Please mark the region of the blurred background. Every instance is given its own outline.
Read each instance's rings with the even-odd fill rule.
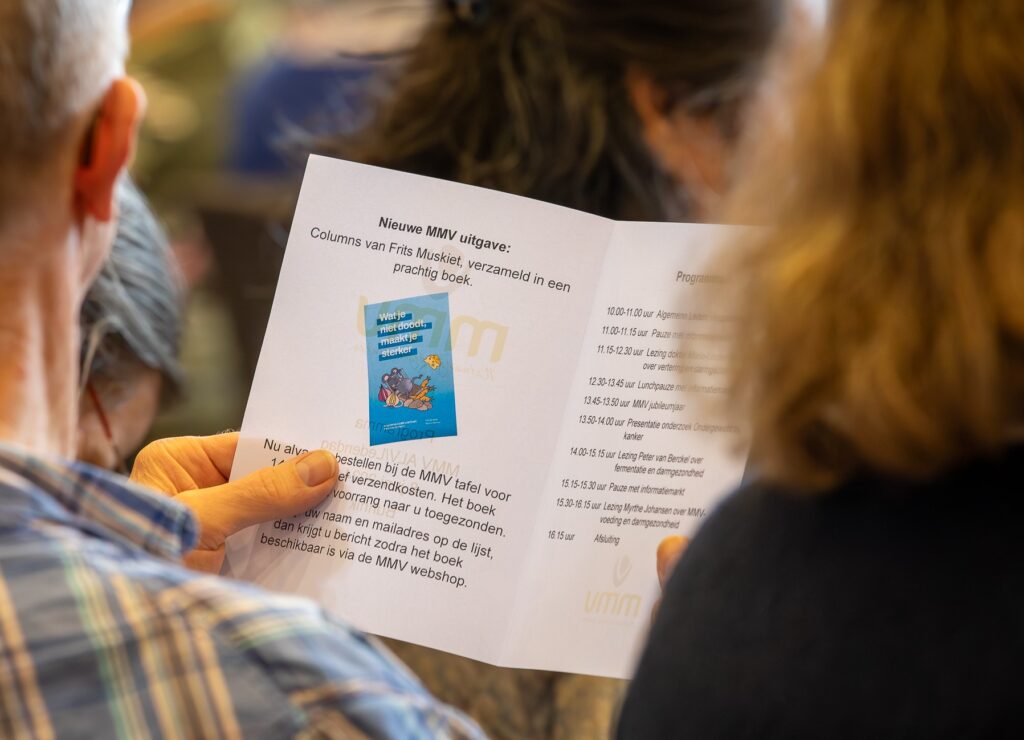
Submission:
[[[397,54],[416,40],[431,7],[429,0],[135,0],[132,19],[133,52],[129,71],[144,84],[149,98],[149,111],[133,173],[168,230],[190,290],[182,360],[189,379],[184,397],[160,414],[152,437],[214,433],[239,427],[269,312],[309,140],[320,131],[342,132],[357,127],[369,113],[369,96],[379,94]]]
[[[358,128],[372,112],[370,100],[387,94],[386,86],[403,51],[415,43],[437,4],[434,0],[135,0],[132,19],[133,50],[129,71],[143,83],[149,98],[149,111],[133,173],[169,233],[189,288],[183,362],[188,380],[184,397],[162,410],[151,437],[214,433],[239,428],[269,314],[305,159],[318,132],[344,133]],[[824,19],[827,0],[801,0],[818,22]]]

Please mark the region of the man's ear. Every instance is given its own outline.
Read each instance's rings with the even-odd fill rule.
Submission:
[[[139,84],[131,78],[122,78],[113,82],[103,99],[95,120],[89,130],[82,148],[82,155],[75,174],[75,201],[79,212],[92,217],[101,222],[109,222],[115,214],[115,193],[118,179],[133,157],[140,123],[144,114],[146,101],[144,92]]]

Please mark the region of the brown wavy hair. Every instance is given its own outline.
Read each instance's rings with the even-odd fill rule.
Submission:
[[[735,217],[773,224],[737,246],[725,267],[739,276],[734,306],[740,329],[731,357],[735,411],[753,423],[754,464],[768,478],[807,489],[822,489],[867,471],[916,480],[934,476],[963,461],[1000,452],[1024,425],[1024,5],[1016,0],[849,0],[836,4],[823,63],[798,104],[791,138],[761,143]]]
[[[729,126],[739,104],[754,88],[779,21],[783,0],[490,0],[473,4],[481,13],[479,23],[460,18],[448,2],[440,2],[421,42],[403,59],[400,76],[374,119],[359,136],[340,138],[317,148],[322,152],[362,162],[493,188],[607,216],[659,220],[685,215],[676,209],[680,197],[644,145],[627,89],[627,72],[633,68],[651,77],[672,100],[700,114],[717,115]]]

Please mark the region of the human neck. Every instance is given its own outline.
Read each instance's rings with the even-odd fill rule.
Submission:
[[[73,255],[76,251],[71,243],[45,243],[45,240],[8,245],[0,241],[0,254],[9,256],[0,260],[0,442],[14,444],[37,454],[71,458],[75,453],[76,434],[79,283],[77,279],[78,261]]]

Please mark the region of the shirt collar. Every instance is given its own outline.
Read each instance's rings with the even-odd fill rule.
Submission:
[[[15,494],[13,499],[6,493],[0,499],[8,513],[15,510],[27,515],[68,521],[82,529],[97,530],[110,539],[120,540],[157,556],[169,559],[179,559],[194,548],[198,538],[198,524],[189,510],[171,499],[137,485],[125,478],[83,463],[70,463],[46,459],[5,444],[0,444],[0,468],[25,482],[27,486],[2,486]]]

